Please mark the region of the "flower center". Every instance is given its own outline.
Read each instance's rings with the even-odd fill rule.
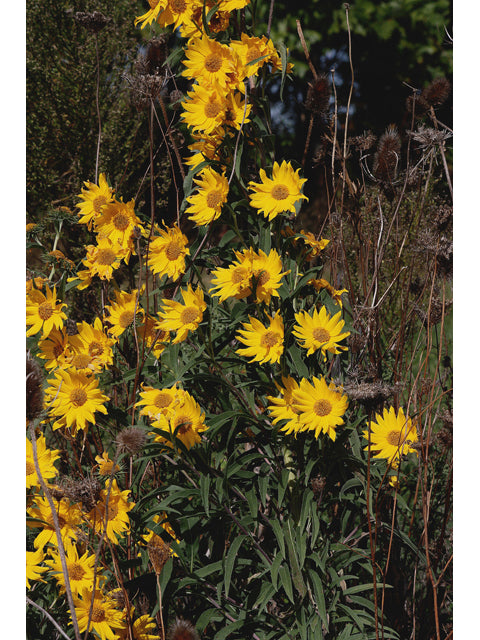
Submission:
[[[70,579],[78,581],[82,579],[85,574],[85,571],[81,564],[77,563],[73,563],[73,564],[69,566],[69,571],[68,571]]]
[[[165,252],[168,260],[173,261],[177,260],[179,256],[182,252],[182,246],[176,241],[171,241],[167,246]]]
[[[75,355],[72,360],[72,365],[77,368],[82,369],[87,368],[91,361],[91,356],[88,354],[84,353],[80,353]]]
[[[326,342],[330,340],[330,335],[328,331],[326,329],[322,328],[315,328],[312,333],[313,334],[313,338],[319,342]]]
[[[170,7],[174,12],[178,13],[182,13],[186,10],[187,6],[185,1],[183,0],[171,0],[170,3]]]
[[[93,623],[100,623],[104,621],[106,617],[103,608],[102,608],[98,606],[94,606],[92,610],[92,612],[91,619]]]
[[[90,356],[95,357],[97,357],[103,354],[104,350],[104,348],[102,344],[94,341],[89,346],[89,352]]]
[[[50,318],[53,313],[53,310],[51,304],[47,302],[44,302],[38,306],[38,313],[40,317],[42,320],[46,320]]]
[[[53,353],[54,357],[57,358],[64,352],[64,346],[62,345],[56,344],[58,345],[54,345],[52,352],[53,350]]]
[[[198,308],[194,306],[190,306],[185,308],[181,313],[180,318],[182,324],[187,324],[192,323],[199,317],[199,312]]]
[[[78,387],[71,391],[70,396],[70,400],[72,404],[78,407],[82,406],[87,400],[87,394],[84,388]]]
[[[28,460],[26,462],[26,475],[32,475],[34,472],[35,474],[35,466],[33,462]]]
[[[103,205],[107,204],[107,200],[106,200],[105,196],[102,195],[97,197],[93,200],[93,208],[96,213],[101,214],[101,209]]]
[[[222,57],[215,53],[211,53],[210,55],[206,56],[205,60],[204,65],[207,71],[211,73],[215,73],[221,68],[222,64]]]
[[[233,270],[233,272],[231,278],[233,284],[237,284],[241,282],[246,278],[247,272],[243,267],[238,267]]]
[[[192,427],[192,421],[187,418],[189,417],[185,416],[179,416],[175,421],[175,428],[179,427],[178,429],[178,433],[183,435],[184,434],[189,431]]]
[[[66,520],[61,515],[57,513],[57,516],[60,529],[62,529],[66,524]],[[45,519],[52,529],[54,529],[55,528],[51,511]]]
[[[124,231],[129,225],[129,220],[128,216],[122,213],[117,213],[114,217],[113,219],[113,223],[115,228],[120,231]]]
[[[259,49],[255,46],[248,50],[246,56],[247,62],[250,62],[257,59],[261,57],[261,53]]]
[[[109,520],[113,520],[118,514],[119,509],[117,503],[111,503],[109,500],[108,508],[108,512],[107,519]]]
[[[317,415],[321,417],[329,415],[332,409],[332,405],[331,404],[328,400],[323,399],[316,402],[315,403],[313,409],[316,414]]]
[[[222,109],[221,105],[217,102],[210,101],[205,105],[204,112],[207,118],[213,118],[217,117],[222,110]]]
[[[157,408],[162,409],[167,407],[171,404],[172,400],[171,396],[168,394],[164,392],[159,392],[156,396],[154,402],[154,404]]]
[[[119,318],[119,322],[120,326],[124,328],[124,329],[131,325],[133,321],[135,315],[133,311],[127,310],[129,311],[125,311],[121,314]]]
[[[264,334],[262,336],[260,342],[261,346],[264,347],[269,348],[274,346],[278,343],[280,339],[280,335],[273,331],[269,330]]]
[[[279,184],[274,186],[271,192],[271,196],[275,199],[280,201],[285,199],[289,196],[289,192],[288,188],[284,185],[283,184]]]
[[[399,447],[398,446],[403,443],[401,442],[403,441],[401,432],[397,430],[393,430],[388,433],[388,434],[386,438],[388,443],[393,446]]]
[[[97,264],[105,266],[109,266],[115,261],[116,257],[115,253],[110,249],[99,249],[97,255],[96,260]]]
[[[258,286],[263,286],[264,284],[270,280],[270,275],[268,271],[263,270],[260,274],[258,278]]]
[[[221,193],[218,189],[213,191],[209,192],[206,198],[207,204],[208,207],[212,208],[216,208],[221,204],[223,199]]]

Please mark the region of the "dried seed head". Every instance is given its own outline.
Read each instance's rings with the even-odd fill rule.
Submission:
[[[434,80],[423,90],[422,95],[426,102],[431,106],[440,106],[449,96],[451,88],[450,82],[445,77],[441,77]]]
[[[159,536],[156,536],[147,546],[147,551],[152,565],[156,574],[160,575],[161,571],[171,555],[170,545],[162,540]]]
[[[116,437],[117,452],[121,454],[133,455],[141,451],[145,445],[146,437],[146,433],[144,429],[137,427],[126,427]]]
[[[311,487],[315,498],[319,497],[323,491],[326,485],[326,478],[322,477],[323,476],[319,476],[314,478],[311,480]]]
[[[77,324],[75,320],[68,318],[65,325],[66,327],[66,332],[68,336],[78,335],[78,329]]]
[[[343,386],[345,392],[350,399],[370,408],[377,406],[393,396],[399,389],[401,385],[389,385],[381,381],[367,382],[362,382],[358,383],[348,381]]]
[[[418,143],[419,147],[427,151],[439,145],[444,142],[452,136],[452,134],[446,130],[438,130],[421,125],[420,124],[417,131],[407,131],[407,134],[411,136],[414,141]]]
[[[175,89],[169,94],[169,98],[171,105],[172,109],[177,110],[181,109],[181,101],[183,100],[184,96],[183,92],[179,90]]]
[[[422,94],[413,94],[407,97],[406,104],[406,108],[408,113],[414,113],[415,118],[422,118],[429,110],[429,104],[425,99]]]
[[[401,144],[399,135],[395,126],[390,125],[380,139],[378,145],[374,161],[373,172],[376,178],[387,183],[392,182],[395,178],[399,164]]]
[[[170,626],[167,632],[166,640],[201,640],[195,628],[191,622],[178,618],[176,618],[175,622]]]
[[[26,416],[28,420],[33,420],[39,416],[43,410],[43,399],[44,395],[43,388],[43,378],[42,371],[38,363],[27,352],[26,361]]]
[[[118,609],[124,609],[127,605],[127,603],[124,591],[120,588],[116,588],[108,592],[108,595],[115,603]]]
[[[377,138],[372,132],[373,131],[368,130],[361,135],[351,138],[350,143],[360,151],[365,151],[371,148],[375,142]]]
[[[167,43],[170,36],[166,33],[153,39],[148,43],[145,56],[147,67],[147,73],[153,75],[164,75],[166,70],[164,64],[168,56],[168,50]]]
[[[309,88],[307,92],[307,96],[305,102],[305,108],[314,114],[323,117],[327,116],[329,109],[330,93],[331,95],[329,80],[323,73],[316,78],[313,83],[309,83]]]
[[[88,477],[77,479],[66,476],[59,480],[58,485],[58,490],[63,492],[63,496],[67,497],[72,502],[81,503],[84,511],[87,512],[91,511],[100,498],[100,494],[102,486],[96,478],[92,477]]]
[[[110,19],[100,12],[96,11],[91,13],[81,12],[76,12],[74,18],[77,23],[85,28],[92,33],[97,33],[104,28],[109,20]]]

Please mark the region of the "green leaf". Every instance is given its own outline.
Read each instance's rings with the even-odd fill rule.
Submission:
[[[299,559],[295,549],[294,539],[294,535],[292,532],[292,525],[290,521],[288,521],[284,527],[290,566],[291,570],[293,583],[303,600],[306,594],[306,587],[302,577]]]
[[[203,578],[215,572],[223,572],[223,561],[221,560],[208,565],[201,567],[194,572],[197,577]]]
[[[284,534],[281,526],[279,520],[271,520],[272,528],[276,538],[279,545],[281,555],[284,560],[285,558],[285,545]]]
[[[244,620],[237,620],[222,629],[216,633],[213,640],[222,640],[230,635],[230,634],[239,629],[244,625]]]
[[[257,610],[260,614],[277,591],[272,584],[268,582],[264,582],[261,587],[259,594],[252,608],[253,610]]]
[[[325,628],[327,632],[329,627],[328,622],[323,585],[320,576],[316,573],[312,571],[309,571],[309,577],[312,583],[315,596],[315,600],[320,617]]]
[[[251,514],[253,519],[256,520],[258,516],[258,500],[256,495],[255,488],[253,488],[245,494],[246,496]]]
[[[281,582],[287,596],[292,603],[295,604],[294,599],[292,582],[289,569],[286,566],[282,565],[279,570],[279,574]]]
[[[281,71],[282,75],[281,79],[280,96],[280,100],[284,101],[283,100],[283,91],[285,82],[287,67],[287,50],[284,43],[280,42],[277,47],[280,54],[282,70]]]
[[[281,554],[277,554],[270,568],[270,572],[273,585],[276,591],[278,588],[278,573],[283,559]]]
[[[220,612],[218,609],[212,607],[212,608],[208,609],[201,614],[197,620],[196,625],[197,630],[202,633],[206,626],[211,622],[220,621],[224,620],[224,616]]]
[[[240,535],[235,538],[229,548],[225,561],[224,584],[225,597],[227,598],[228,596],[229,589],[234,565],[237,554],[240,547],[247,536],[245,535]]]
[[[264,507],[266,506],[266,497],[268,488],[269,478],[269,474],[265,473],[265,474],[260,476],[258,479],[258,483],[260,498],[261,502]]]
[[[303,358],[307,351],[302,352],[295,344],[292,344],[288,351],[289,360],[290,359],[296,372],[297,376],[308,378],[309,374],[308,368],[304,362]]]

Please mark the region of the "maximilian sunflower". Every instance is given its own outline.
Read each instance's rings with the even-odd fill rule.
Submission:
[[[265,217],[271,220],[279,214],[283,212],[288,212],[295,213],[295,205],[300,199],[309,199],[300,191],[307,179],[299,177],[299,168],[295,171],[289,162],[283,161],[281,165],[274,161],[272,174],[272,178],[268,178],[264,170],[260,168],[260,183],[250,182],[249,185],[253,193],[250,197],[250,202],[253,208],[258,209],[258,213],[263,213]]]
[[[113,191],[108,184],[104,173],[100,173],[98,185],[87,181],[84,182],[86,189],[82,189],[81,195],[77,196],[83,200],[75,206],[79,209],[78,215],[80,216],[79,223],[87,225],[88,229],[92,229],[92,224],[101,216],[104,205],[113,202],[114,198]]]
[[[186,210],[186,213],[192,213],[189,217],[197,226],[201,226],[209,224],[220,216],[223,204],[226,202],[229,189],[228,181],[224,174],[220,174],[209,167],[200,173],[200,179],[193,179],[198,187],[198,192],[192,196],[186,197],[190,205]]]
[[[410,418],[405,416],[403,409],[400,407],[397,414],[394,408],[390,407],[383,410],[383,416],[377,413],[375,417],[376,422],[371,422],[370,443],[370,448],[374,458],[386,458],[394,468],[398,467],[400,456],[413,452],[418,455],[417,451],[410,445],[418,441],[418,437],[416,427],[414,423]],[[368,440],[369,436],[368,430],[363,432],[363,436]],[[369,448],[367,444],[366,451]]]
[[[311,315],[305,311],[301,311],[295,314],[296,323],[293,328],[292,333],[298,340],[299,345],[303,348],[308,349],[307,355],[311,355],[320,348],[326,360],[326,351],[336,354],[347,349],[347,347],[337,344],[342,340],[350,335],[350,332],[342,332],[344,321],[340,319],[341,311],[340,311],[332,317],[327,312],[326,307],[321,307],[320,311],[314,309]]]
[[[166,299],[162,299],[163,308],[159,313],[160,319],[157,325],[159,329],[170,332],[176,331],[176,336],[172,344],[176,344],[186,339],[189,332],[197,329],[203,318],[203,313],[207,306],[204,300],[203,290],[199,287],[194,291],[190,283],[186,289],[181,290],[183,300],[183,304],[177,301]]]
[[[299,388],[294,390],[292,394],[292,408],[299,413],[299,420],[304,424],[300,431],[314,431],[317,438],[321,432],[328,434],[333,441],[336,437],[336,427],[344,423],[343,416],[348,406],[348,400],[341,388],[337,388],[333,383],[327,384],[325,378],[312,377],[313,384],[304,378],[300,382]]]
[[[268,407],[268,411],[273,417],[272,424],[276,424],[280,421],[287,421],[280,429],[288,434],[293,432],[296,434],[304,427],[303,423],[299,419],[299,411],[293,407],[293,392],[299,388],[298,382],[290,376],[286,377],[282,377],[283,388],[276,383],[277,388],[280,392],[280,397],[266,396],[271,403]]]
[[[283,353],[284,347],[283,341],[284,337],[284,325],[281,317],[278,313],[273,317],[266,315],[270,323],[267,327],[257,319],[249,316],[250,323],[243,323],[243,329],[238,331],[237,339],[247,347],[245,348],[237,349],[236,353],[243,356],[252,357],[251,362],[257,361],[261,364],[268,362],[275,363],[279,362],[280,358]]]
[[[45,339],[54,328],[61,329],[67,317],[62,309],[68,305],[59,301],[57,303],[56,286],[53,287],[53,291],[46,285],[44,295],[39,289],[33,289],[27,294],[26,309],[26,324],[31,326],[26,333],[27,336],[34,335],[42,330],[42,334]]]
[[[172,227],[168,227],[164,229],[159,229],[159,236],[152,237],[149,247],[148,255],[149,265],[153,273],[157,274],[161,277],[166,275],[176,281],[185,271],[185,256],[189,254],[189,249],[187,248],[188,240],[176,224]]]

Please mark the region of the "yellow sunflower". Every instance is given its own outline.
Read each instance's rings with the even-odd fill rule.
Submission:
[[[198,192],[194,195],[186,198],[190,205],[186,210],[186,213],[192,213],[189,217],[197,226],[207,225],[219,217],[221,213],[222,205],[226,202],[229,189],[228,181],[224,174],[220,174],[209,167],[200,173],[200,178],[194,180],[198,187]]]
[[[27,508],[27,514],[36,520],[27,520],[27,525],[31,528],[40,528],[42,529],[35,539],[34,544],[35,549],[43,548],[48,542],[57,547],[57,541],[52,514],[48,500],[44,497],[37,496],[33,505]],[[65,542],[68,538],[77,539],[78,528],[82,520],[82,513],[79,506],[70,502],[67,498],[63,498],[59,501],[55,501],[55,508],[59,522],[61,538]]]
[[[250,103],[245,106],[245,101],[241,99],[241,94],[230,91],[226,96],[226,108],[224,114],[223,125],[239,130],[243,125],[250,122],[249,116],[252,106]]]
[[[88,423],[95,423],[95,411],[107,414],[105,404],[109,399],[98,387],[98,380],[93,376],[73,371],[61,370],[54,374],[54,378],[47,380],[50,386],[46,389],[45,394],[50,415],[57,418],[52,428],[57,429],[63,426],[71,429],[74,435],[78,429],[87,429]]]
[[[228,74],[232,67],[232,52],[229,47],[218,42],[210,38],[205,34],[200,37],[195,37],[190,40],[186,49],[186,59],[184,62],[185,69],[182,73],[183,76],[191,80],[195,80],[200,84],[214,85],[216,83],[222,87],[226,87],[229,82]]]
[[[54,466],[54,462],[60,457],[59,450],[51,450],[46,448],[46,439],[41,433],[36,441],[37,447],[37,456],[42,478],[46,481],[54,478],[59,472]],[[33,446],[31,441],[26,438],[26,487],[29,488],[33,486],[41,486],[36,472],[33,451]]]
[[[104,451],[101,456],[97,455],[94,460],[98,463],[98,471],[99,475],[104,476],[110,476],[112,473],[114,461],[110,459],[107,451]],[[115,469],[114,473],[120,471],[119,465],[115,464]]]
[[[115,302],[111,305],[107,305],[106,308],[109,313],[105,320],[111,325],[108,331],[110,335],[117,339],[121,336],[123,332],[131,326],[134,322],[138,324],[144,320],[145,313],[137,300],[138,290],[134,290],[130,293],[119,291],[115,291]]]
[[[258,254],[253,253],[252,270],[252,289],[255,284],[255,303],[263,302],[269,304],[272,296],[279,297],[278,289],[282,286],[281,278],[291,271],[282,272],[283,266],[277,251],[273,248],[268,255],[260,249]]]
[[[152,422],[152,426],[160,430],[170,434],[170,439],[155,433],[155,441],[164,443],[172,447],[171,439],[174,437],[178,439],[189,449],[202,440],[200,434],[208,428],[204,421],[205,415],[196,401],[188,392],[184,391],[181,398],[181,401],[174,406],[173,411],[166,414],[160,414],[158,418]]]
[[[78,333],[70,337],[69,342],[70,348],[73,355],[66,359],[70,364],[79,368],[84,368],[97,373],[104,369],[109,367],[113,362],[113,352],[112,348],[115,343],[114,339],[107,336],[104,330],[101,319],[96,317],[93,326],[84,321],[77,324]],[[85,358],[83,363],[87,363],[85,367],[78,366],[81,362],[82,356],[89,356]]]
[[[146,415],[150,418],[155,419],[162,415],[168,415],[172,413],[176,404],[178,403],[182,390],[176,388],[175,386],[170,388],[156,389],[152,387],[142,385],[143,389],[139,394],[142,399],[136,403],[136,406],[143,406],[139,415]]]
[[[239,56],[245,68],[245,77],[256,75],[261,67],[266,63],[268,63],[269,59],[277,53],[272,41],[264,36],[260,37],[250,36],[242,32],[240,41],[236,40],[231,41],[230,45]]]
[[[101,238],[108,238],[114,245],[118,244],[126,251],[126,255],[122,256],[127,264],[131,254],[135,252],[132,236],[135,226],[142,231],[144,230],[140,220],[136,215],[134,210],[135,202],[133,199],[126,204],[122,200],[113,202],[105,205],[102,209],[102,213],[96,222],[96,229],[98,236],[98,241]]]
[[[246,345],[246,348],[236,349],[237,354],[244,356],[253,358],[249,362],[259,361],[260,365],[267,362],[278,363],[283,352],[284,326],[281,316],[277,313],[276,317],[267,316],[270,322],[269,326],[265,326],[257,319],[249,316],[250,323],[243,323],[244,329],[238,331],[237,338],[240,342]]]
[[[273,417],[272,424],[276,424],[280,421],[287,421],[280,429],[288,434],[293,432],[296,434],[304,427],[303,423],[299,419],[299,411],[293,407],[293,392],[299,388],[298,382],[290,376],[286,377],[282,377],[283,389],[279,384],[275,383],[280,393],[280,397],[266,396],[271,403],[268,407],[269,414]]]
[[[342,309],[343,303],[341,297],[342,293],[346,293],[349,291],[346,289],[336,290],[326,279],[320,278],[322,279],[311,279],[307,282],[314,287],[317,292],[321,291],[322,289],[326,289],[326,290],[332,298],[335,304],[340,306]]]
[[[336,427],[344,423],[343,416],[348,406],[348,400],[342,389],[336,387],[333,382],[327,385],[324,377],[320,378],[312,377],[313,384],[304,378],[300,382],[299,388],[292,391],[292,408],[299,413],[299,420],[304,424],[300,431],[314,431],[317,438],[321,432],[328,434],[333,441],[336,437]]]
[[[45,560],[45,555],[42,548],[39,548],[35,551],[26,551],[26,588],[31,589],[30,581],[37,581],[46,582],[40,578],[43,573],[49,570],[47,566],[38,566]]]
[[[97,241],[97,245],[86,245],[87,255],[81,262],[86,268],[77,272],[77,276],[68,278],[69,282],[80,278],[80,282],[77,286],[79,290],[87,288],[92,283],[92,279],[96,274],[102,280],[110,280],[113,276],[113,271],[119,268],[122,260],[128,260],[129,250],[118,243],[113,241],[107,237],[98,237]]]
[[[293,328],[292,334],[297,337],[298,344],[303,348],[308,349],[307,355],[311,355],[320,348],[326,361],[326,351],[335,354],[348,349],[347,347],[338,345],[339,342],[349,336],[350,332],[342,332],[345,322],[340,320],[341,310],[331,318],[324,306],[320,310],[314,309],[312,315],[303,310],[295,314],[296,323]]]
[[[142,324],[138,325],[137,330],[137,336],[144,342],[145,354],[152,348],[152,352],[158,360],[165,349],[170,339],[169,332],[161,330],[156,328],[157,322],[154,317],[149,315],[149,316],[145,318]]]
[[[80,632],[89,631],[94,631],[100,636],[101,640],[114,640],[118,637],[115,631],[124,629],[126,625],[124,619],[124,612],[117,609],[114,600],[104,594],[98,589],[94,590],[90,587],[84,587],[78,596],[74,596],[74,606]],[[93,607],[91,607],[92,599],[93,595]]]
[[[135,27],[139,23],[141,23],[141,29],[150,24],[157,19],[160,13],[166,9],[167,0],[147,0],[150,8],[146,13],[141,16],[135,18],[134,23]]]
[[[82,189],[82,193],[77,196],[83,200],[75,206],[80,210],[78,214],[80,218],[78,222],[82,224],[86,224],[89,230],[91,230],[93,222],[100,217],[104,205],[113,202],[114,199],[113,190],[109,187],[104,173],[100,173],[98,185],[87,181],[83,182],[87,189]]]
[[[117,545],[118,542],[117,535],[121,536],[130,530],[130,523],[128,513],[135,505],[134,501],[129,503],[128,498],[130,494],[129,490],[122,491],[118,486],[114,477],[110,491],[108,491],[109,482],[108,479],[106,488],[101,491],[100,498],[97,504],[86,516],[91,527],[101,535],[105,528],[105,518],[108,510],[106,530],[106,535],[110,541]],[[108,493],[108,509],[106,500]]]
[[[215,296],[219,296],[221,302],[230,297],[238,299],[242,299],[251,294],[251,279],[253,271],[253,249],[250,248],[242,252],[234,251],[237,258],[229,267],[225,268],[219,267],[212,272],[212,284],[214,285],[208,292]]]
[[[316,240],[314,234],[310,232],[307,232],[302,229],[296,236],[295,244],[297,244],[298,240],[302,240],[306,247],[306,253],[305,258],[309,261],[318,256],[323,249],[329,244],[330,240],[322,238],[320,240]]]
[[[63,310],[67,305],[61,302],[57,302],[56,287],[53,287],[53,291],[46,285],[44,295],[39,289],[33,289],[27,294],[26,309],[26,324],[31,326],[26,333],[27,336],[32,336],[42,330],[42,335],[45,339],[54,328],[61,329],[67,317]]]
[[[150,243],[148,256],[150,270],[161,277],[165,275],[176,280],[185,272],[185,256],[189,254],[189,249],[187,248],[188,240],[175,223],[174,226],[159,230],[159,236],[153,237]]]
[[[166,299],[162,299],[163,308],[159,313],[160,319],[157,324],[157,327],[162,330],[171,332],[176,331],[176,336],[172,344],[176,344],[185,340],[189,332],[197,329],[203,318],[203,313],[207,306],[204,300],[203,290],[199,287],[194,292],[190,283],[186,289],[181,290],[183,300],[183,304],[177,301]]]
[[[401,456],[413,452],[418,455],[418,452],[409,445],[418,441],[418,436],[415,424],[410,418],[405,416],[403,409],[399,408],[397,415],[394,408],[390,407],[383,410],[383,416],[377,413],[375,417],[376,422],[371,422],[370,447],[374,458],[386,458],[393,467],[397,468]],[[363,432],[363,436],[368,440],[369,435],[367,430]],[[369,448],[367,444],[366,451]]]
[[[80,557],[75,543],[68,539],[65,545],[65,552],[69,583],[73,595],[77,595],[81,592],[83,588],[93,588],[93,584],[95,555],[91,554],[87,551]],[[60,594],[65,593],[65,577],[63,573],[62,564],[58,550],[51,550],[52,559],[44,561],[55,577]],[[104,579],[100,572],[97,572],[96,579],[96,587]]]
[[[263,213],[265,217],[271,220],[284,211],[295,213],[295,205],[299,200],[304,199],[309,200],[301,192],[302,186],[307,180],[299,177],[299,168],[295,171],[289,162],[283,161],[281,165],[274,161],[272,174],[272,178],[268,178],[264,170],[260,168],[260,183],[250,182],[249,185],[253,193],[250,197],[250,202],[253,208],[258,209],[258,213]]]
[[[200,132],[204,135],[211,135],[217,128],[221,126],[225,119],[225,112],[227,108],[227,102],[223,90],[217,86],[205,88],[203,85],[195,84],[192,91],[187,92],[188,99],[184,100],[182,104],[183,110],[181,117],[186,124],[191,128],[193,132]]]
[[[220,129],[216,129],[209,135],[203,134],[192,134],[194,142],[187,147],[194,154],[185,160],[185,164],[192,167],[197,167],[202,162],[209,160],[219,160],[218,155],[218,150],[223,140],[225,132],[220,128],[221,136],[218,135]]]
[[[58,367],[65,367],[69,365],[67,361],[70,354],[69,343],[69,337],[66,333],[65,328],[61,329],[53,329],[46,338],[40,339],[38,343],[40,349],[39,358],[46,360],[45,367],[47,369],[52,369]]]
[[[147,614],[144,614],[133,621],[132,628],[132,638],[135,640],[160,640],[160,636],[156,633],[157,625],[156,620],[152,618]],[[130,640],[129,631],[126,629],[119,630],[116,639],[121,640]],[[134,608],[132,606],[131,620],[133,617]],[[185,640],[189,640],[186,637]]]

